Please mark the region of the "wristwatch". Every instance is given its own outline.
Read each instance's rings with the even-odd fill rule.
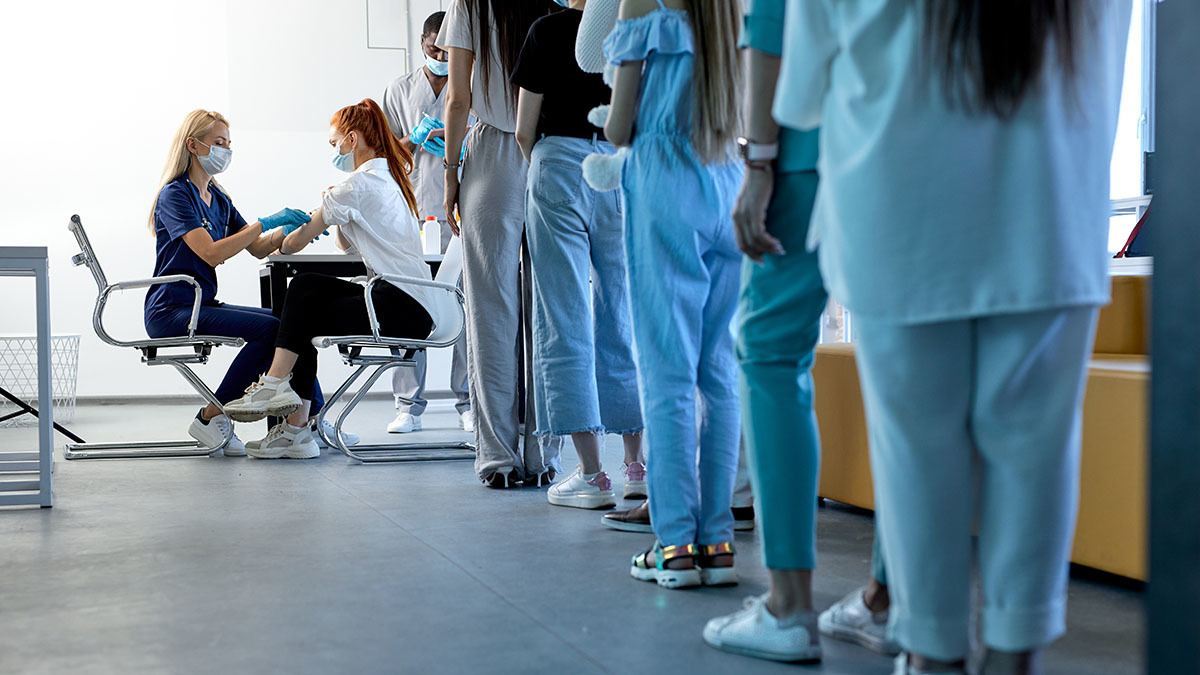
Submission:
[[[744,162],[748,167],[757,169],[762,168],[768,168],[777,159],[779,152],[779,143],[773,143],[767,144],[755,142],[740,136],[737,140],[740,153]]]

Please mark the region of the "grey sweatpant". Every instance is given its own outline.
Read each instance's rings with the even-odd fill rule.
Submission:
[[[520,415],[526,390],[527,367],[523,345],[523,317],[529,317],[529,308],[523,303],[521,266],[524,225],[527,164],[513,135],[480,122],[469,132],[459,196],[459,211],[464,252],[463,280],[467,314],[467,345],[471,400],[476,419],[476,440],[478,448],[475,469],[482,478],[494,472],[506,473],[515,469],[522,478],[534,476],[548,468],[560,469],[561,437],[548,436],[527,443],[521,452]],[[527,406],[525,423],[531,432],[534,428],[534,406]]]

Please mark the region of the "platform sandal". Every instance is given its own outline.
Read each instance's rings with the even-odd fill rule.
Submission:
[[[738,584],[738,577],[733,565],[723,566],[713,566],[713,559],[719,556],[728,556],[732,559],[735,554],[734,546],[730,541],[716,544],[700,546],[700,555],[697,562],[701,569],[701,578],[704,586],[729,586]]]
[[[631,563],[631,576],[642,581],[656,582],[659,586],[670,589],[697,587],[702,585],[701,570],[696,564],[700,550],[693,544],[663,547],[657,541],[650,550],[634,556]],[[692,568],[672,569],[667,566],[670,562],[686,558],[690,559],[694,562]]]

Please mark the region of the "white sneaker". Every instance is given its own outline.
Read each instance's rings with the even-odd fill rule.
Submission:
[[[763,659],[788,662],[817,663],[822,657],[817,630],[815,613],[809,611],[781,622],[766,609],[766,596],[746,598],[743,610],[729,615],[712,619],[706,625],[703,632],[704,640],[712,647],[731,653]]]
[[[623,499],[646,499],[648,495],[646,477],[646,467],[641,461],[623,465],[623,472],[625,479],[623,490]]]
[[[553,484],[549,489],[547,498],[550,504],[569,507],[588,509],[612,508],[616,503],[611,481],[605,472],[601,471],[590,479],[585,479],[580,469],[576,468],[566,479]]]
[[[223,451],[226,456],[246,456],[246,447],[232,430],[232,422],[225,414],[219,414],[207,422],[203,422],[198,415],[193,419],[189,429],[189,435],[197,441],[208,447],[224,442]],[[225,442],[226,434],[230,434],[229,441]]]
[[[840,601],[821,613],[819,619],[819,629],[822,634],[835,639],[851,642],[883,655],[892,656],[900,653],[901,649],[898,643],[887,636],[888,612],[874,613],[865,605],[864,598],[865,586],[855,590]]]
[[[224,405],[224,411],[232,419],[239,422],[254,422],[269,416],[286,417],[301,407],[302,401],[290,386],[290,376],[270,382],[265,375],[248,387],[244,396]]]
[[[359,435],[345,430],[341,431],[341,440],[348,448],[357,445],[361,440]],[[325,443],[324,438],[321,434],[317,433],[317,421],[315,418],[310,424],[310,429],[315,440],[320,448],[327,450],[330,446]],[[322,425],[325,435],[331,438],[334,436],[334,426],[326,419]]]
[[[473,409],[469,409],[459,414],[459,425],[462,430],[469,433],[474,433],[476,428],[476,421]]]
[[[422,424],[420,416],[415,416],[407,412],[399,412],[394,420],[387,425],[387,433],[408,433],[422,430]]]
[[[260,441],[247,443],[247,451],[249,456],[260,459],[277,459],[281,458],[298,459],[312,459],[320,456],[320,450],[308,426],[298,427],[293,427],[284,421],[271,428],[267,435]]]

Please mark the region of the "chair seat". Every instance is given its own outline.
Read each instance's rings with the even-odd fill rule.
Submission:
[[[413,338],[382,337],[377,340],[372,335],[357,335],[355,336],[319,336],[312,339],[312,344],[319,349],[327,348],[333,346],[368,349],[390,349],[395,348],[417,350],[451,346],[446,344]]]
[[[242,347],[245,343],[244,339],[235,337],[196,335],[191,337],[183,336],[132,341],[122,345],[141,350],[152,348],[212,347],[219,346]]]

